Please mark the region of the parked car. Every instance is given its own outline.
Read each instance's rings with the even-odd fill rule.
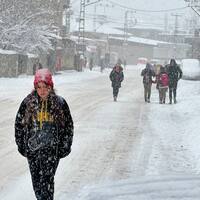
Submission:
[[[194,80],[200,80],[200,63],[198,59],[184,59],[182,60],[180,65],[183,72],[183,79]]]
[[[144,57],[139,57],[137,63],[137,65],[145,65],[147,63],[148,59]]]

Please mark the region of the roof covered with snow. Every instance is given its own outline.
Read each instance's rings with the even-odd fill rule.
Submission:
[[[163,43],[164,44],[169,44],[169,43],[161,41],[148,39],[144,38],[136,37],[130,37],[126,40],[129,42],[133,42],[136,43],[145,44],[149,45],[156,46],[159,44]],[[115,37],[111,36],[108,38],[120,40],[124,40],[124,38],[122,37]]]

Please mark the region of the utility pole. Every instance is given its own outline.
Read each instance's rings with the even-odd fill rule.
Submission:
[[[93,29],[95,33],[96,31],[96,27],[97,13],[96,14],[97,7],[95,3],[94,8],[94,12],[93,25]]]
[[[84,51],[85,39],[85,35],[84,37],[85,33],[85,5],[86,7],[85,1],[87,0],[80,0],[80,6],[79,21],[78,39],[78,49],[77,49],[79,53],[80,54],[84,55]]]
[[[133,14],[134,12],[130,10],[126,10],[125,12],[124,21],[124,43],[127,43],[128,33],[128,29],[131,27],[135,26],[137,22],[136,18],[133,16]]]
[[[124,39],[123,43],[122,48],[123,61],[122,61],[123,63],[126,59],[126,52],[125,54],[127,46],[128,31],[128,14],[129,10],[127,10],[126,12],[125,10],[124,23]]]
[[[165,34],[168,30],[168,14],[166,12],[164,19],[164,24],[165,24],[164,28]]]
[[[125,13],[124,22],[124,44],[128,43],[127,42],[128,30],[128,14],[129,10],[128,9]]]
[[[194,33],[194,37],[190,42],[192,46],[192,49],[191,54],[192,58],[195,58],[200,60],[200,47],[199,32],[200,34],[199,24],[195,24],[195,26],[193,28]],[[198,15],[199,18],[200,16],[200,0],[185,0],[185,2],[188,2],[188,6]]]
[[[123,59],[126,60],[125,58],[127,57],[126,53],[126,49],[128,44],[127,42],[128,38],[128,31],[129,27],[131,27],[135,25],[136,25],[137,21],[135,17],[133,15],[133,11],[129,10],[127,10],[125,11],[124,20],[124,39],[122,47],[123,47],[122,51],[123,53]],[[134,17],[134,22],[133,20]]]
[[[177,41],[178,27],[178,17],[182,16],[179,14],[173,14],[171,15],[175,17],[174,35],[173,39],[174,41],[173,40],[174,44],[174,48],[173,48],[174,50],[173,55],[175,59],[177,56],[177,44],[175,44],[179,42]]]
[[[70,4],[70,0],[65,0],[65,3],[63,5],[63,18],[64,34],[62,35],[67,36],[68,36],[70,32],[70,19],[72,12]]]
[[[86,48],[85,39],[85,10],[86,6],[88,6],[99,2],[102,0],[97,0],[90,3],[90,0],[87,0],[87,4],[86,5],[86,0],[80,0],[80,6],[79,21],[78,38],[77,50],[79,57],[80,60],[80,57],[84,57]],[[79,67],[81,68],[77,71],[82,71],[82,67]]]
[[[175,17],[175,21],[174,34],[174,43],[177,43],[177,37],[176,39],[178,32],[178,17],[182,16],[179,14],[173,14],[171,15]]]
[[[200,0],[185,0],[186,3],[187,1],[189,8],[190,6],[192,10],[199,16],[200,16]]]
[[[79,30],[78,41],[78,50],[82,56],[83,54],[84,56],[85,50],[85,8],[90,5],[100,2],[102,0],[98,0],[91,2],[89,1],[91,0],[87,0],[87,4],[86,5],[86,0],[80,0],[80,5],[79,22],[79,28],[78,32]]]

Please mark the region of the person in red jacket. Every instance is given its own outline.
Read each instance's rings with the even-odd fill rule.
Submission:
[[[158,89],[159,93],[159,103],[161,104],[165,104],[166,98],[166,94],[168,89],[169,83],[169,78],[167,73],[166,72],[165,68],[162,66],[160,66],[160,71],[158,75],[157,76],[156,82],[157,82],[156,88]]]
[[[21,155],[27,158],[31,175],[33,187],[37,200],[53,200],[54,192],[54,178],[58,164],[60,159],[66,157],[71,152],[71,148],[73,136],[73,122],[68,105],[63,97],[56,95],[52,78],[52,75],[47,68],[37,70],[34,79],[34,89],[22,102],[17,113],[15,121],[15,140],[18,147],[18,150]]]

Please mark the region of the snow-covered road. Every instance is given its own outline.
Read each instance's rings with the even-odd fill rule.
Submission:
[[[177,182],[179,185],[181,179],[174,177],[182,175],[184,182],[189,174],[194,176],[188,180],[192,180],[196,183],[200,184],[200,180],[193,177],[198,174],[200,165],[199,160],[200,149],[196,146],[200,140],[197,135],[200,125],[197,123],[199,119],[198,115],[199,109],[191,102],[199,104],[199,87],[198,82],[194,82],[180,81],[178,92],[178,104],[174,105],[162,105],[158,104],[158,93],[153,85],[152,100],[150,104],[143,103],[143,87],[141,83],[140,69],[135,66],[130,66],[124,71],[125,79],[120,90],[119,98],[117,102],[113,102],[110,82],[108,78],[109,69],[102,74],[96,71],[92,72],[86,71],[82,73],[70,72],[61,74],[54,77],[57,93],[65,97],[70,107],[72,115],[74,120],[75,130],[72,152],[69,157],[62,159],[58,168],[55,180],[55,199],[58,200],[74,199],[83,192],[85,187],[92,185],[109,183],[134,178],[142,178],[141,182],[149,181],[148,178],[154,176],[154,181],[156,178],[156,186],[159,191],[159,183],[166,182],[166,178],[169,174],[175,190]],[[17,80],[19,89],[17,91],[12,84],[15,80],[6,80],[8,84],[2,86],[4,79],[0,80],[0,88],[2,91],[0,98],[0,108],[1,112],[0,125],[0,156],[1,160],[0,171],[0,200],[21,200],[34,199],[28,167],[26,159],[21,157],[17,152],[14,140],[14,120],[16,112],[22,99],[32,89],[32,77],[22,77]],[[197,192],[200,196],[200,190],[196,189],[194,199]],[[187,187],[182,186],[182,190]],[[84,199],[82,195],[79,199]]]

